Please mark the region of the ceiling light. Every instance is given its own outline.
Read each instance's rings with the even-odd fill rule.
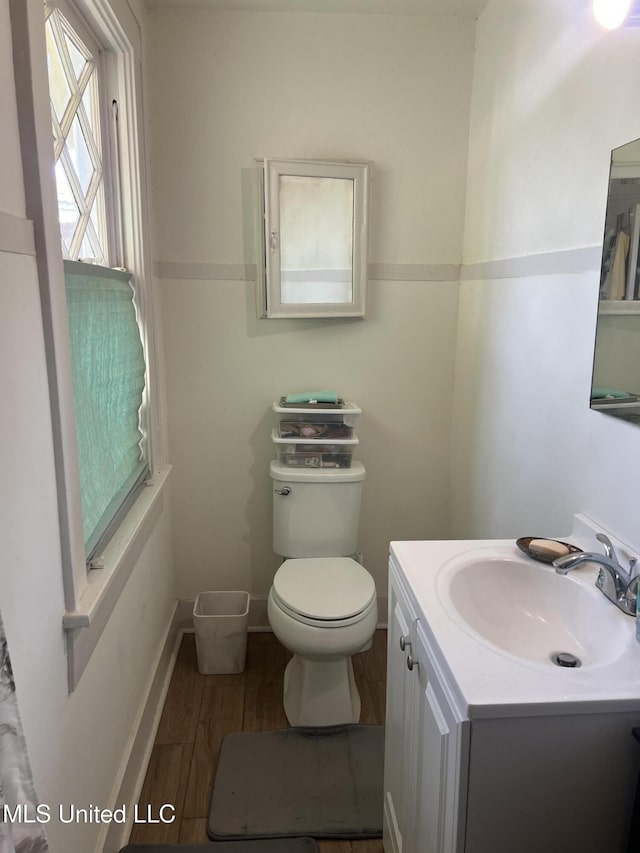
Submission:
[[[594,0],[593,5],[594,16],[599,24],[606,29],[614,29],[620,26],[625,20],[629,12],[631,0]]]

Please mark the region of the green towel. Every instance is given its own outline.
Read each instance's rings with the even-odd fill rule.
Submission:
[[[601,399],[609,397],[614,398],[626,398],[631,396],[628,392],[619,390],[593,387],[591,395],[591,399]]]
[[[338,396],[336,392],[330,391],[316,391],[312,392],[303,392],[295,394],[290,394],[286,396],[285,401],[290,404],[298,404],[315,402],[322,403],[329,403],[336,404],[338,401]]]

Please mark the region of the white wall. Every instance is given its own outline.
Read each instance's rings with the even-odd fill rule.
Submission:
[[[150,677],[150,671],[164,638],[174,603],[168,495],[163,512],[138,561],[75,693],[68,695],[65,643],[62,621],[64,606],[51,420],[36,258],[12,249],[11,233],[27,228],[17,118],[13,70],[8,0],[0,0],[0,112],[3,116],[0,167],[0,466],[0,600],[15,677],[18,699],[39,799],[57,811],[58,804],[112,806],[133,726]],[[101,826],[96,824],[62,826],[51,823],[46,827],[52,853],[89,853],[95,849]]]
[[[315,321],[257,320],[251,282],[205,279],[209,266],[228,264],[246,278],[240,265],[256,263],[252,248],[251,165],[256,156],[368,160],[373,164],[369,261],[397,265],[398,277],[406,276],[410,264],[443,266],[460,262],[474,22],[461,19],[320,14],[232,13],[185,10],[150,13],[152,155],[156,248],[163,282],[171,458],[174,465],[175,552],[180,598],[191,598],[205,588],[248,588],[257,599],[266,596],[277,561],[271,551],[271,484],[268,477],[272,401],[286,392],[330,388],[362,405],[358,454],[367,468],[361,528],[363,558],[385,596],[388,542],[396,538],[445,538],[448,532],[449,486],[448,458],[457,301],[456,281],[370,280],[368,317],[363,321]]]
[[[243,185],[255,157],[342,159],[368,159],[373,162],[371,260],[392,263],[458,263],[460,259],[474,22],[450,18],[236,12],[181,10],[154,11],[150,16],[151,104],[156,256],[166,262],[255,263],[246,231],[252,228]]]
[[[278,559],[272,554],[271,517],[272,485],[268,475],[269,461],[273,457],[271,401],[287,391],[321,387],[337,388],[364,407],[357,429],[361,444],[356,450],[367,471],[361,522],[361,545],[366,566],[375,574],[380,595],[385,595],[388,545],[392,538],[443,538],[448,522],[448,473],[447,456],[457,290],[451,283],[387,283],[376,285],[367,321],[256,321],[250,287],[238,282],[164,282],[164,305],[173,479],[175,550],[179,598],[192,598],[202,589],[246,588],[258,599],[266,597]]]
[[[638,428],[589,410],[588,405],[599,277],[598,269],[567,275],[558,256],[556,274],[464,282],[461,291],[456,378],[454,478],[454,534],[484,537],[567,533],[574,511],[586,512],[633,545],[638,542],[635,484],[640,474],[640,432]],[[579,0],[520,0],[492,0],[479,21],[474,75],[464,256],[466,264],[602,245],[610,149],[640,136],[636,81],[640,67],[640,29],[606,33],[593,22],[589,4]]]

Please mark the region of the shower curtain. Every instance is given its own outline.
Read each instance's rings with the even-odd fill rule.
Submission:
[[[0,613],[0,853],[48,853],[49,849],[42,824],[36,820],[37,799],[20,718],[11,663],[2,618]]]

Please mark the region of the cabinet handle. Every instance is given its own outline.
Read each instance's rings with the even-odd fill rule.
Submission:
[[[407,647],[411,649],[410,635],[402,635],[399,640],[399,644],[401,651],[405,651]]]
[[[419,661],[415,660],[412,656],[413,655],[408,655],[407,658],[406,662],[407,664],[407,668],[411,671],[413,671],[414,667],[419,667]]]

